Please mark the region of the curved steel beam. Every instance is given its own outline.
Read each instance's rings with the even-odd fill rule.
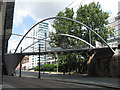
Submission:
[[[112,51],[114,54],[115,52],[107,43],[102,37],[89,27],[86,25],[76,20],[65,17],[49,17],[51,18],[47,18],[40,21],[30,28],[28,31],[23,37],[18,44],[18,47],[17,45],[16,49],[14,53],[16,53],[17,50],[22,41],[25,37],[34,27],[40,23],[42,23],[44,21],[52,19],[63,19],[72,21],[80,24],[86,27],[87,28],[100,38]]]
[[[85,43],[90,46],[90,47],[95,48],[94,46],[82,39],[78,37],[72,35],[66,34],[55,34],[57,35],[52,35],[48,37],[41,39],[38,40],[43,40],[51,37],[60,36],[61,35],[62,36],[66,36],[77,39]],[[37,40],[36,42],[35,42],[23,50],[22,52],[26,50],[30,47],[38,42]]]

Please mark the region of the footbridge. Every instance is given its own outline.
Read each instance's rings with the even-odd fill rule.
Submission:
[[[108,47],[103,47],[105,48],[90,48],[92,49],[88,48],[84,48],[72,49],[62,49],[54,51],[47,51],[43,52],[45,51],[41,52],[29,52],[19,53],[5,54],[8,55],[25,55],[23,56],[28,55],[26,56],[33,55],[37,55],[41,54],[39,55],[52,54],[63,54],[72,53],[76,53],[85,52],[92,53],[96,52],[96,53],[100,55],[98,56],[103,56],[100,58],[104,58],[107,57],[105,58],[109,57],[114,54]],[[112,49],[114,50],[118,47],[114,47]]]
[[[112,57],[114,53],[107,47],[103,48],[90,48],[92,49],[88,48],[84,48],[72,49],[64,49],[53,51],[38,52],[22,52],[24,53],[20,52],[22,53],[17,53],[5,54],[5,63],[7,67],[6,66],[8,75],[12,75],[12,73],[15,69],[17,66],[21,61],[24,57],[24,56],[28,55],[26,56],[33,55],[38,55],[53,54],[63,54],[74,53],[87,52],[93,54],[95,51],[96,53],[96,54],[94,58],[96,58],[96,57],[100,59],[103,59]],[[114,50],[118,47],[113,47],[115,48],[111,48]]]
[[[10,54],[5,54],[5,63],[8,75],[11,75],[14,70],[21,61],[24,56],[27,55],[37,55],[52,54],[56,54],[54,53],[60,54],[75,53],[84,52],[88,52],[94,54],[95,52],[95,56],[93,57],[96,57],[100,59],[101,58],[108,58],[112,57],[115,53],[115,49],[118,47],[111,48],[104,39],[93,30],[91,28],[80,22],[66,17],[52,17],[42,20],[31,27],[25,35],[23,36],[15,50],[15,52]],[[16,53],[20,45],[23,40],[32,29],[37,25],[47,20],[51,20],[49,19],[63,19],[75,22],[81,25],[82,25],[88,29],[101,39],[103,42],[107,47],[97,48],[86,41],[82,39],[82,38],[67,34],[60,34],[54,35],[44,38],[43,39],[43,40],[47,38],[59,36],[57,35],[60,35],[76,39],[81,41],[88,45],[88,46],[92,48],[86,48],[70,49],[64,49],[53,51],[37,52],[22,52],[27,49],[36,43],[36,42],[29,46],[25,49],[19,53]],[[40,40],[41,40],[40,38],[37,42]]]

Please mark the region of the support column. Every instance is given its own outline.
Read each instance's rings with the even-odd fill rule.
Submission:
[[[0,86],[2,83],[2,14],[1,9],[2,7],[2,3],[0,1]],[[0,88],[1,90],[1,85]]]
[[[1,50],[2,46],[2,35],[0,35],[0,90],[2,86],[1,87],[2,83],[2,48]]]
[[[2,45],[3,40],[3,36],[4,24],[5,14],[6,8],[5,10],[6,6],[6,5],[5,1],[4,4],[1,0],[0,3],[0,90],[2,87],[3,79],[2,81],[3,78],[2,73],[2,69],[3,61],[2,63],[3,57],[2,59],[3,55],[2,57],[3,48],[2,50],[3,44]]]

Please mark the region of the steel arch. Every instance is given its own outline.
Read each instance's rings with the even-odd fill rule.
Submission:
[[[91,47],[94,48],[96,47],[94,46],[82,39],[78,37],[72,35],[66,34],[55,34],[57,35],[52,35],[48,37],[41,39],[38,40],[43,40],[51,37],[60,36],[61,35],[62,36],[66,36],[77,39],[85,43]],[[39,41],[37,41],[35,42],[24,49],[22,52],[26,50],[33,45]]]
[[[63,19],[72,21],[80,24],[86,27],[87,28],[100,38],[112,51],[114,54],[115,52],[107,43],[102,37],[89,27],[86,25],[76,20],[65,17],[49,17],[51,18],[47,18],[40,21],[31,27],[28,31],[22,38],[18,44],[18,46],[16,48],[14,53],[16,53],[17,50],[22,41],[25,37],[34,27],[40,23],[42,23],[44,21],[52,19]]]

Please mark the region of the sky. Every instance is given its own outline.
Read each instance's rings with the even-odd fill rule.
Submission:
[[[16,1],[15,4],[14,14],[13,25],[12,33],[15,33],[24,35],[26,31],[30,29],[31,26],[35,24],[38,20],[41,20],[49,17],[56,16],[56,14],[60,11],[64,10],[65,8],[66,7],[73,8],[75,12],[76,12],[76,11],[80,4],[85,5],[83,4],[87,4],[94,1],[95,2],[99,2],[101,5],[101,9],[102,7],[103,11],[105,11],[109,13],[110,17],[113,17],[117,15],[118,11],[118,1],[120,0],[108,0],[110,1],[106,0],[14,0]],[[10,40],[9,41],[9,46],[8,51],[12,49],[15,49],[18,43],[21,38],[22,37],[15,36],[11,36]],[[24,44],[23,46],[25,46]]]

